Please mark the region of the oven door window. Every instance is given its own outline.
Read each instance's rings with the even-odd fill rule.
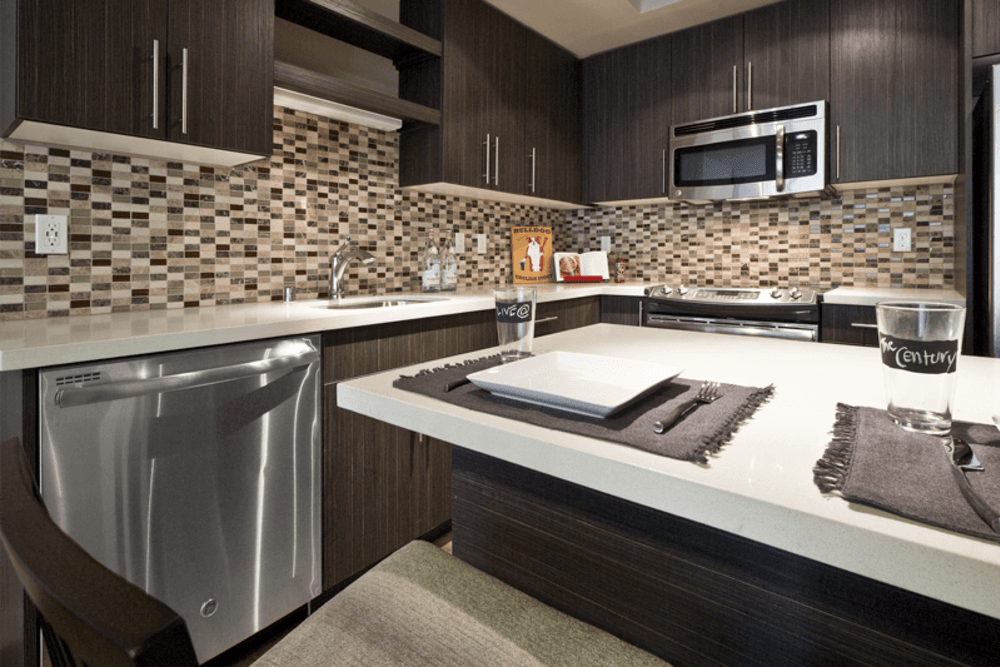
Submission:
[[[679,187],[691,187],[744,184],[775,180],[776,160],[776,138],[772,135],[718,143],[680,148],[675,151],[674,186]]]

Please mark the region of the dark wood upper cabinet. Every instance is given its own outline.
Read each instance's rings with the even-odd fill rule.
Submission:
[[[589,202],[605,202],[662,197],[666,194],[666,153],[672,116],[671,97],[671,36],[667,35],[592,56],[583,61],[584,197]]]
[[[829,178],[831,183],[862,182],[956,174],[958,170],[959,27],[963,3],[945,0],[831,0],[831,49],[830,142],[832,163]]]
[[[526,80],[524,114],[526,173],[526,194],[546,199],[569,202],[582,202],[581,187],[581,65],[579,60],[572,54],[532,31],[528,31],[526,37]]]
[[[569,55],[482,0],[401,0],[400,23],[442,40],[443,54],[440,64],[419,62],[400,65],[400,98],[442,109],[442,126],[405,128],[400,136],[400,183],[402,187],[445,184],[523,196],[554,198],[561,191],[574,193],[559,181],[580,180],[557,172],[562,154],[575,162],[560,168],[579,172],[579,147],[577,81]],[[535,193],[531,193],[531,148],[535,148]]]
[[[742,109],[744,93],[741,83],[744,58],[743,49],[743,15],[738,15],[680,31],[672,35],[672,103],[674,123],[682,123],[733,114]]]
[[[48,0],[4,0],[2,16],[13,36],[2,45],[6,56],[0,64],[10,75],[4,79],[14,84],[0,92],[6,98],[2,122],[4,134],[20,121],[34,121],[129,135],[165,137],[165,60],[153,61],[154,43],[162,56],[166,54],[167,4],[150,0],[104,0],[99,2],[71,3]],[[154,95],[154,69],[161,69],[158,95]],[[154,114],[158,114],[158,129],[153,129]]]
[[[273,47],[274,0],[169,0],[168,65],[170,72],[170,97],[168,137],[172,140],[207,146],[231,148],[264,155],[271,155],[273,140]],[[185,78],[184,65],[185,49],[187,53],[187,70]]]
[[[829,0],[785,0],[744,14],[744,97],[743,110],[757,110],[829,99],[830,90],[830,43]]]
[[[972,57],[988,56],[1000,53],[1000,2],[996,0],[971,0],[972,22]]]
[[[5,135],[28,141],[45,141],[46,132],[27,131],[25,127],[66,128],[191,144],[212,149],[251,154],[244,161],[272,153],[273,47],[274,0],[216,0],[208,3],[191,0],[102,0],[72,3],[53,0],[0,0],[0,8],[5,24],[2,30],[0,128]],[[58,129],[55,135],[69,138],[85,136]],[[156,150],[147,145],[135,150],[149,153]],[[238,164],[240,156],[225,159]]]

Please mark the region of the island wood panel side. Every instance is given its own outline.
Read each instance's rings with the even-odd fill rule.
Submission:
[[[671,662],[675,667],[717,665],[993,665],[1000,634],[999,621],[676,517],[456,447],[453,453],[453,550],[458,557],[555,607],[602,628]]]

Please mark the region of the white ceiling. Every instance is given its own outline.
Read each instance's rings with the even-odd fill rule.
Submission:
[[[582,58],[617,47],[735,14],[775,2],[777,0],[486,0],[492,5]]]

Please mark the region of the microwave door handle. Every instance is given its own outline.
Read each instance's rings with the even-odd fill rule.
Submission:
[[[290,370],[319,361],[320,352],[312,348],[300,353],[218,368],[214,368],[169,376],[80,387],[65,387],[57,392],[54,398],[56,406],[64,408],[100,403],[146,395],[181,390],[233,381],[281,370]]]
[[[779,124],[776,131],[776,149],[775,153],[776,159],[775,179],[777,192],[782,192],[785,186],[784,169],[784,157],[785,127]]]

